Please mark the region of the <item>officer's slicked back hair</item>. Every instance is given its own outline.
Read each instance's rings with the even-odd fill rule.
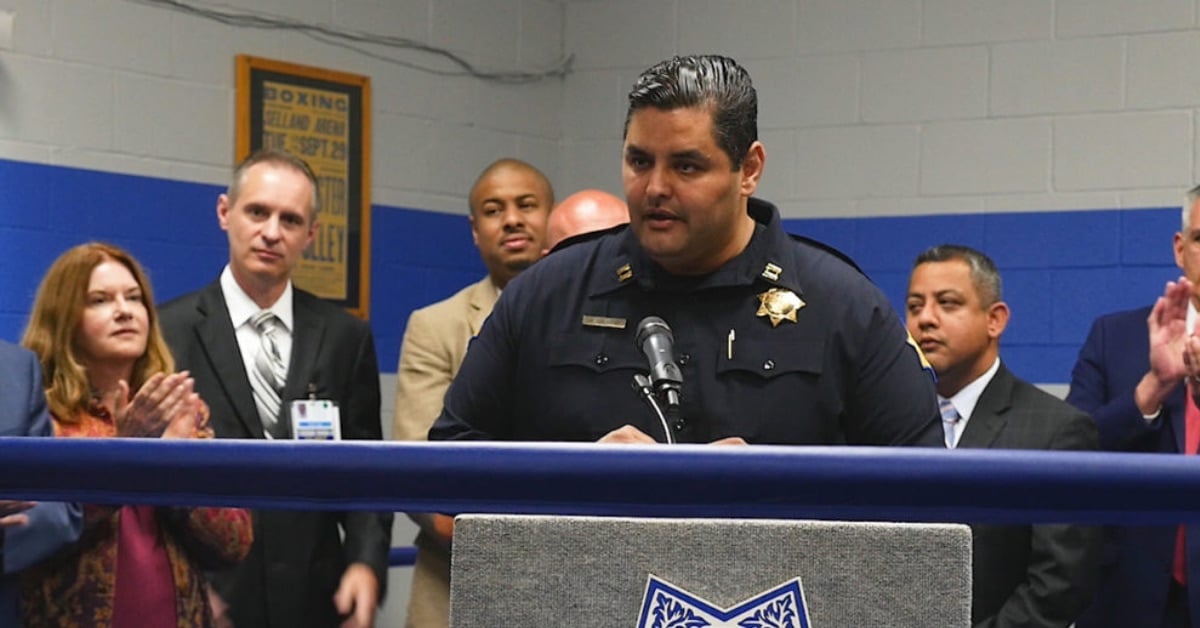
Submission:
[[[962,261],[968,265],[973,284],[979,295],[982,307],[987,308],[1002,300],[1002,282],[998,269],[992,260],[982,252],[966,246],[953,244],[944,244],[929,248],[918,255],[914,263],[914,268],[924,263],[943,262],[957,260]]]
[[[667,111],[681,108],[704,107],[712,112],[715,140],[729,158],[734,169],[739,168],[751,144],[757,140],[757,96],[748,72],[732,59],[717,55],[679,56],[659,63],[641,73],[628,97],[629,105],[625,125],[626,134],[632,115],[638,110],[649,107]]]

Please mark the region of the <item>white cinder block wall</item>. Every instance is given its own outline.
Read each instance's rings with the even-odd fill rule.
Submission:
[[[324,43],[297,32],[237,28],[158,6],[151,0],[0,0],[0,10],[14,17],[11,42],[0,41],[0,158],[211,183],[224,183],[234,152],[234,56],[241,53],[367,75],[372,78],[373,203],[465,213],[466,188],[481,168],[500,155],[515,155],[543,167],[556,182],[561,130],[562,79],[512,86],[426,73]],[[536,71],[556,66],[563,54],[564,8],[552,0],[186,0],[185,4],[229,12],[253,12],[332,27],[411,39],[458,53],[487,71]],[[375,54],[444,71],[456,68],[430,54],[369,47]]]
[[[676,52],[722,52],[743,61],[759,85],[761,133],[768,149],[768,170],[760,191],[790,217],[908,215],[929,213],[1111,208],[1178,205],[1180,190],[1198,180],[1196,114],[1200,103],[1200,38],[1196,0],[221,0],[189,0],[199,7],[264,13],[307,22],[411,39],[456,51],[488,70],[538,70],[553,67],[564,54],[574,54],[573,72],[565,78],[507,87],[470,78],[433,75],[317,41],[300,33],[236,28],[155,6],[148,0],[0,0],[0,22],[14,18],[10,38],[0,28],[0,158],[222,184],[233,155],[234,54],[245,53],[372,76],[373,202],[463,214],[468,185],[487,162],[511,154],[543,167],[561,192],[592,186],[619,191],[620,134],[627,90],[641,69]],[[407,593],[407,574],[398,569],[380,626],[399,626]],[[372,48],[372,52],[445,70],[446,62],[420,53]],[[385,375],[383,388],[390,417],[392,378]],[[397,544],[407,544],[412,530],[398,525]]]
[[[619,134],[624,112],[624,95],[639,71],[654,61],[676,53],[719,52],[735,57],[750,70],[759,90],[761,134],[769,157],[760,194],[778,203],[786,217],[866,216],[1167,206],[1179,204],[1182,190],[1197,180],[1196,108],[1200,105],[1200,75],[1193,66],[1200,53],[1195,0],[756,0],[748,3],[717,0],[567,2],[564,47],[575,56],[574,72],[565,82],[562,140],[563,172],[559,184],[564,190],[596,185],[619,191]]]

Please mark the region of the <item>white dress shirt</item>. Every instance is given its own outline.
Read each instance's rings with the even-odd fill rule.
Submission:
[[[233,276],[230,268],[227,264],[220,277],[220,284],[233,327],[247,377],[255,367],[253,362],[261,344],[259,332],[250,321],[261,309],[239,286]],[[290,280],[280,298],[268,308],[277,316],[287,333],[277,334],[275,340],[284,364],[289,366],[292,347],[292,335],[294,328],[293,301],[293,289]]]
[[[998,371],[1000,360],[998,356],[989,369],[983,374],[948,399],[950,401],[961,417],[953,426],[953,439],[950,445],[951,449],[956,447],[982,393]],[[941,395],[938,395],[939,402],[944,399]]]

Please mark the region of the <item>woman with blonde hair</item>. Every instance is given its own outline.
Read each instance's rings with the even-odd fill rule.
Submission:
[[[160,332],[149,283],[142,268],[127,252],[106,243],[87,243],[68,250],[55,261],[41,282],[22,343],[40,357],[55,436],[64,437],[212,438],[207,406],[200,400],[187,373],[174,373],[174,362]],[[84,528],[79,540],[24,574],[22,585],[22,612],[26,626],[136,626],[140,627],[209,626],[213,622],[202,570],[231,564],[245,557],[252,540],[251,516],[243,509],[84,505]]]

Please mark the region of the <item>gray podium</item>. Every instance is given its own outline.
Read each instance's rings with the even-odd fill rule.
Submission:
[[[971,570],[971,533],[966,525],[751,520],[654,519],[479,515],[462,515],[456,520],[452,569],[451,628],[508,628],[562,626],[602,628],[648,626],[700,628],[706,626],[825,628],[967,628],[970,624]]]

